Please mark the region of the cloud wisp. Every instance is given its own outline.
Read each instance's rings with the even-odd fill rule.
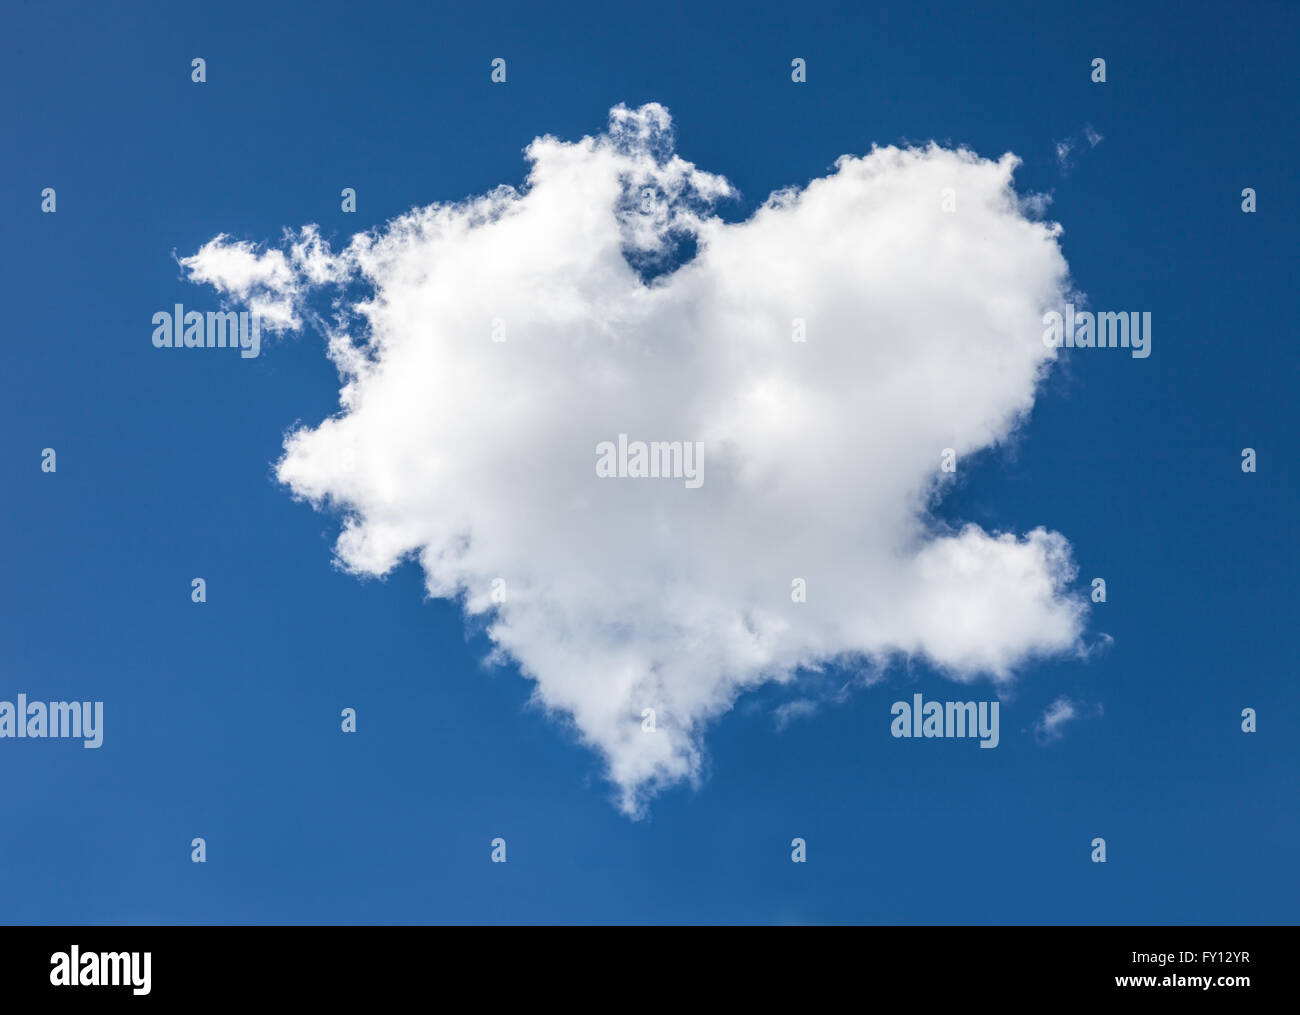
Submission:
[[[1036,740],[1041,744],[1053,743],[1063,738],[1065,724],[1080,719],[1099,717],[1104,712],[1100,704],[1091,709],[1063,695],[1053,700],[1046,708],[1042,716],[1035,723],[1033,729]]]

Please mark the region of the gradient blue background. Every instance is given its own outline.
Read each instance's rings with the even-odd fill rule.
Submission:
[[[1296,468],[1296,5],[1263,3],[887,4],[586,5],[585,12],[510,2],[467,12],[423,3],[8,4],[0,18],[0,220],[6,317],[0,436],[0,695],[105,700],[106,743],[0,740],[0,922],[1086,922],[1293,922],[1297,921]],[[825,174],[836,157],[881,143],[936,140],[1022,156],[1019,189],[1050,192],[1074,278],[1099,308],[1152,310],[1155,352],[1144,362],[1118,352],[1077,353],[1046,386],[1016,446],[975,459],[942,515],[1020,531],[1041,524],[1067,534],[1085,579],[1106,577],[1110,602],[1093,608],[1089,634],[1115,638],[1102,657],[1029,667],[1002,711],[1002,746],[891,739],[888,706],[898,697],[972,697],[918,664],[778,733],[771,710],[792,694],[771,688],[745,698],[710,732],[707,782],[660,797],[643,823],[616,813],[595,757],[532,707],[518,673],[481,665],[487,647],[448,603],[425,601],[416,565],[364,584],[330,566],[339,521],[293,501],[270,475],[285,430],[336,410],[337,379],[314,333],[266,344],[256,361],[218,353],[162,354],[150,345],[151,314],[176,302],[215,309],[213,291],[183,282],[176,261],[221,231],[258,242],[311,221],[337,241],[415,206],[523,180],[522,148],[539,133],[571,139],[600,130],[613,103],[669,106],[683,156],[732,180],[746,196],[723,214],[742,218],[773,189]],[[1027,730],[1061,693],[1105,708],[1045,747]],[[1063,177],[1052,147],[1088,122],[1105,137]],[[489,863],[491,837],[508,838],[509,863]],[[342,707],[359,709],[359,733],[339,733]],[[808,839],[809,863],[790,863],[791,837]],[[490,84],[489,61],[508,59],[508,84]],[[357,188],[357,215],[339,211],[341,187]],[[1244,706],[1259,710],[1259,733],[1239,732]],[[207,578],[209,603],[190,603],[193,576]],[[1090,840],[1108,841],[1109,863],[1089,863]],[[808,84],[790,83],[792,57],[808,60]],[[192,837],[207,838],[208,863],[189,862]],[[1259,473],[1240,472],[1242,447],[1257,448]],[[1108,83],[1090,83],[1092,57],[1108,60]],[[58,450],[57,474],[39,471],[41,448]],[[58,188],[57,214],[39,212],[45,186]],[[1245,186],[1258,190],[1258,214],[1239,211]],[[207,59],[208,83],[190,83],[194,56]]]

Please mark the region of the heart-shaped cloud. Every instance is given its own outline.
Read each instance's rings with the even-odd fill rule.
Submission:
[[[831,175],[773,196],[745,222],[725,223],[712,209],[732,188],[673,154],[671,121],[662,106],[612,110],[608,132],[573,143],[540,137],[526,149],[531,168],[526,187],[414,210],[333,253],[311,226],[269,251],[219,236],[183,262],[191,276],[263,311],[268,327],[299,327],[314,289],[336,292],[337,319],[323,328],[343,380],[339,415],[289,435],[277,475],[295,494],[346,513],[336,556],[352,572],[380,576],[411,555],[422,564],[431,596],[461,599],[468,614],[486,614],[493,644],[536,684],[536,701],[571,718],[581,738],[602,754],[622,809],[636,815],[658,788],[700,776],[702,730],[746,689],[833,661],[881,666],[897,655],[919,656],[957,678],[1006,680],[1029,657],[1078,651],[1085,604],[1065,587],[1075,577],[1066,540],[1040,528],[1021,536],[939,528],[926,511],[945,477],[939,466],[1005,440],[1032,406],[1037,384],[1056,354],[1043,343],[1042,313],[1065,302],[1068,279],[1055,225],[1038,221],[1013,188],[1014,155],[990,162],[964,150],[884,148],[840,160]],[[699,476],[679,458],[675,478],[610,477],[600,473],[635,471],[636,441],[676,442],[701,453]]]

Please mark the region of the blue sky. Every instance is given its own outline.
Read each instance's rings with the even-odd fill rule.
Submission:
[[[143,7],[46,4],[6,9],[0,79],[13,102],[2,122],[8,353],[0,461],[0,698],[104,700],[105,744],[0,739],[0,921],[8,923],[1280,923],[1298,918],[1294,559],[1296,338],[1287,305],[1295,275],[1295,7],[1093,3],[1053,12],[1028,4],[974,12],[955,5],[668,5],[622,11],[592,4],[568,17],[523,3],[458,14],[424,5],[183,5],[163,16]],[[1016,152],[1018,190],[1049,193],[1073,280],[1099,306],[1152,311],[1153,356],[1075,355],[1045,383],[1013,444],[977,457],[937,514],[1020,533],[1042,524],[1067,535],[1083,580],[1105,576],[1109,601],[1092,607],[1087,632],[1115,639],[1106,653],[1026,664],[1003,701],[1001,745],[892,739],[888,706],[897,699],[994,697],[987,681],[963,688],[916,660],[779,731],[771,712],[797,694],[771,684],[743,697],[708,729],[703,784],[668,789],[637,822],[613,808],[598,757],[528,701],[532,686],[511,666],[484,666],[490,642],[447,601],[428,600],[413,562],[378,582],[346,575],[330,563],[340,519],[294,500],[272,475],[287,429],[337,411],[338,379],[315,331],[266,342],[259,358],[161,353],[149,343],[151,314],[178,302],[211,309],[214,294],[185,280],[176,262],[221,232],[259,243],[310,221],[337,241],[430,201],[455,200],[524,180],[523,147],[540,134],[571,140],[602,130],[612,105],[669,107],[681,155],[741,190],[721,214],[743,220],[773,190],[824,176],[838,156],[893,142],[962,144],[989,158]],[[1040,744],[1031,726],[1061,695],[1105,710]],[[1104,138],[1061,168],[1054,147],[1088,125]],[[507,838],[509,863],[489,863],[489,841]],[[358,709],[359,732],[339,732],[342,707]],[[357,214],[340,213],[342,186],[357,188]],[[508,59],[507,85],[488,81],[495,56]],[[1093,837],[1106,837],[1108,863],[1088,862]],[[808,840],[808,863],[790,863],[792,837]],[[207,579],[208,603],[190,603],[192,577]],[[1243,707],[1258,709],[1259,732],[1240,732]],[[808,60],[807,84],[789,81],[794,56]],[[206,838],[208,862],[190,863],[192,837]],[[57,188],[57,213],[40,213],[43,187]],[[1258,472],[1241,472],[1241,448],[1257,449]],[[1242,188],[1257,190],[1258,213],[1241,213]],[[191,58],[207,60],[207,82],[190,82]],[[1095,56],[1107,59],[1107,83],[1089,81]],[[57,473],[39,470],[44,447],[57,449]]]

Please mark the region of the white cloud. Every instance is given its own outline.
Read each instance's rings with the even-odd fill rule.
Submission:
[[[571,144],[546,136],[528,146],[529,182],[462,203],[418,208],[332,254],[312,227],[286,239],[288,255],[216,238],[183,264],[229,295],[259,294],[295,320],[316,285],[366,287],[329,333],[329,351],[343,378],[339,414],[289,436],[277,475],[298,496],[345,512],[337,559],[353,573],[381,575],[411,556],[422,564],[431,596],[462,599],[466,613],[486,616],[496,648],[534,682],[537,702],[571,718],[580,737],[602,755],[622,808],[636,814],[659,788],[700,777],[703,730],[745,690],[832,661],[881,665],[898,656],[921,657],[959,680],[1007,681],[1031,657],[1078,652],[1085,603],[1065,586],[1075,577],[1066,539],[1041,527],[1022,535],[940,527],[927,511],[941,490],[940,454],[951,447],[965,471],[971,455],[1006,439],[1032,407],[1036,386],[1056,354],[1041,342],[1043,310],[1062,304],[1069,284],[1056,226],[1026,217],[1035,208],[1013,190],[1014,155],[994,161],[934,146],[842,158],[829,176],[775,195],[744,223],[724,223],[712,207],[731,187],[672,154],[671,121],[655,105],[613,111],[608,132]],[[596,444],[628,439],[704,442],[704,483],[596,477]],[[687,234],[699,245],[695,258],[647,284],[629,263],[671,265],[675,240]],[[792,579],[807,581],[807,603],[791,602]],[[642,732],[641,709],[656,708],[656,733]],[[793,319],[806,322],[807,342],[792,342]],[[492,601],[493,579],[505,579],[506,602]],[[957,193],[956,212],[940,207],[946,187]]]
[[[819,711],[820,707],[819,703],[813,699],[800,698],[781,704],[773,710],[773,714],[776,727],[779,731],[788,727],[795,719],[811,717]]]
[[[1085,125],[1078,134],[1055,143],[1055,153],[1059,168],[1063,175],[1067,175],[1074,165],[1073,153],[1081,148],[1082,142],[1086,141],[1089,149],[1095,148],[1104,138],[1090,123]]]
[[[1102,706],[1098,705],[1095,710],[1085,712],[1083,705],[1066,697],[1062,696],[1052,701],[1045,710],[1043,715],[1034,725],[1035,738],[1041,743],[1048,743],[1060,740],[1063,736],[1063,728],[1066,723],[1081,718],[1088,718],[1102,715]]]
[[[295,310],[295,304],[303,289],[299,276],[300,264],[289,260],[282,251],[274,249],[259,252],[252,243],[231,241],[225,234],[219,234],[191,257],[179,259],[181,266],[187,270],[191,281],[208,283],[230,297],[248,305],[249,310],[261,317],[265,328],[274,331],[300,328],[301,322]]]
[[[1062,170],[1068,169],[1071,164],[1070,157],[1074,147],[1074,142],[1069,139],[1065,139],[1056,143],[1055,148],[1055,152],[1058,163]]]

